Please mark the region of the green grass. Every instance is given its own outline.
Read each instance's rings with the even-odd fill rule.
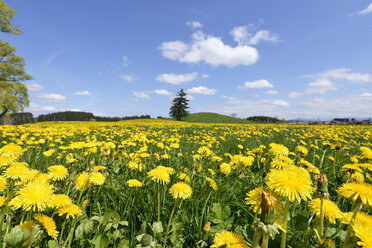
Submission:
[[[249,121],[229,116],[219,114],[215,113],[206,112],[203,112],[199,113],[190,114],[186,117],[182,118],[182,121],[190,122],[205,123],[226,123],[245,124],[251,123],[253,122]]]

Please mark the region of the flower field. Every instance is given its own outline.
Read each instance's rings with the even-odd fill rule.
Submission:
[[[112,122],[52,122],[15,126],[0,126],[0,209],[0,234],[2,247],[229,247],[233,248],[258,247],[372,247],[372,128],[368,126],[303,126],[248,124],[202,124],[156,120]]]

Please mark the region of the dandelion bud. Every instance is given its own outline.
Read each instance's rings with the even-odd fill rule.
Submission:
[[[203,230],[205,233],[209,233],[211,230],[211,225],[210,227],[211,222],[207,221],[204,226],[203,229]]]
[[[85,207],[90,203],[90,199],[87,199],[82,202],[82,206]]]
[[[260,218],[263,223],[266,224],[273,224],[275,221],[275,214],[276,198],[273,196],[271,192],[265,193],[267,192],[262,192],[261,195],[262,199],[261,204],[261,208],[262,210]]]
[[[28,228],[23,228],[23,229],[19,226],[14,227],[9,233],[5,235],[4,240],[7,245],[11,247],[18,247],[22,245],[30,236],[31,234]]]
[[[265,166],[266,162],[266,158],[261,158],[260,162],[262,166]]]
[[[340,150],[342,146],[342,144],[341,143],[337,143],[335,146],[335,150]]]
[[[324,240],[324,241],[320,247],[323,248],[334,248],[335,246],[334,241],[330,239],[328,239]]]
[[[315,178],[317,182],[317,190],[319,193],[323,193],[327,194],[328,193],[328,189],[327,184],[328,186],[328,181],[326,175],[327,174],[319,174],[315,176]]]

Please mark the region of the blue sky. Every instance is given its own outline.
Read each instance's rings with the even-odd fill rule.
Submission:
[[[29,89],[31,104],[26,110],[36,114],[67,110],[80,110],[106,116],[120,116],[149,114],[153,117],[168,116],[172,98],[182,88],[187,92],[190,99],[190,112],[214,112],[230,115],[234,113],[241,117],[256,115],[269,115],[287,119],[298,118],[372,117],[372,0],[258,1],[237,0],[231,1],[208,0],[200,1],[117,1],[85,1],[9,0],[5,2],[19,12],[12,22],[24,30],[21,35],[3,35],[2,39],[7,40],[17,48],[17,54],[25,58],[28,72],[35,79],[25,82]]]

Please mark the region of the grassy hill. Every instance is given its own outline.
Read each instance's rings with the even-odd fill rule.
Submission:
[[[224,115],[213,113],[205,112],[201,112],[203,113],[198,113],[190,114],[186,117],[182,118],[182,121],[190,122],[205,123],[226,123],[245,124],[251,123],[253,122],[249,121]]]

